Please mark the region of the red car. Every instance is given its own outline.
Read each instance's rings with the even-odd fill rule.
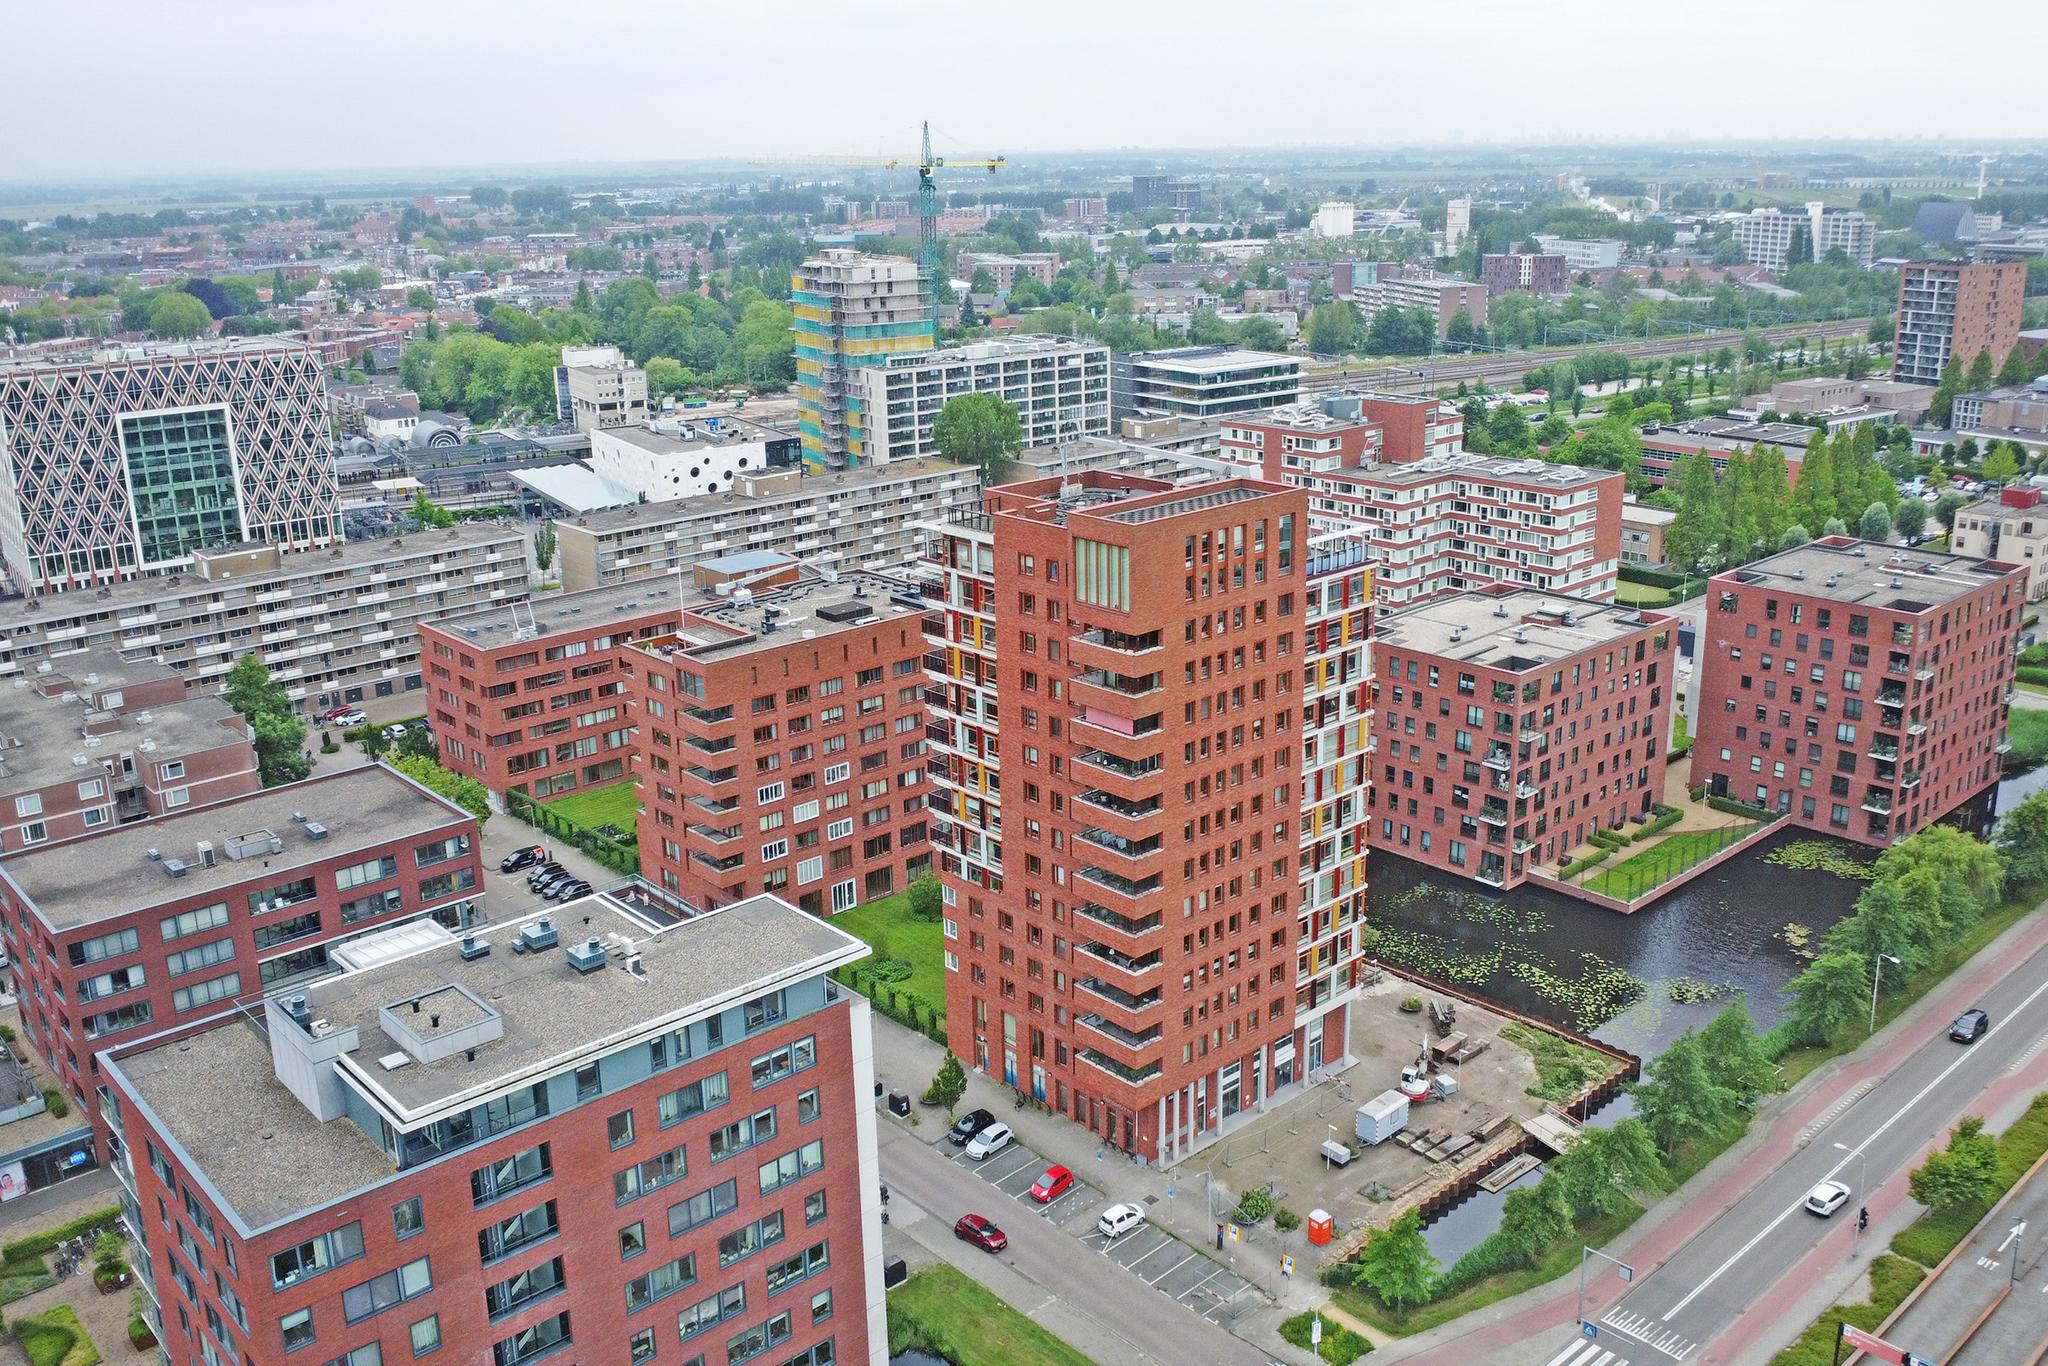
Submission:
[[[964,1239],[992,1253],[1002,1252],[1007,1246],[1007,1236],[999,1227],[985,1217],[971,1213],[962,1216],[955,1224],[954,1231],[957,1237]]]
[[[1075,1181],[1070,1170],[1062,1165],[1052,1165],[1032,1186],[1029,1193],[1038,1203],[1048,1203],[1071,1188]]]

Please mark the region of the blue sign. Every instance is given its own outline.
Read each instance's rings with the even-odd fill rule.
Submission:
[[[1594,1323],[1581,1320],[1580,1327],[1582,1336],[1590,1340],[1597,1338],[1597,1327]]]
[[[74,1167],[84,1165],[90,1161],[89,1155],[84,1150],[75,1150],[66,1157],[66,1165]]]

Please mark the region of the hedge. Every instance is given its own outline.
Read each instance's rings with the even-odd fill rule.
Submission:
[[[2016,681],[2040,685],[2048,685],[2048,667],[2029,665],[2021,665],[2015,669]]]
[[[1705,800],[1710,808],[1724,813],[1740,816],[1760,822],[1772,822],[1779,818],[1777,814],[1760,807],[1748,804],[1729,798],[1717,796],[1708,796]]]
[[[615,871],[627,876],[637,875],[640,870],[640,857],[636,847],[613,840],[566,819],[524,794],[507,793],[507,812],[529,825],[569,842],[582,852]]]
[[[1560,879],[1568,881],[1579,874],[1603,862],[1615,851],[1603,848],[1600,852],[1566,865],[1559,874]]]
[[[1677,808],[1666,807],[1661,805],[1654,808],[1658,813],[1653,819],[1645,823],[1630,836],[1631,841],[1641,841],[1660,833],[1683,818],[1684,812]]]
[[[111,1206],[82,1216],[58,1227],[5,1244],[0,1250],[0,1260],[10,1263],[26,1260],[52,1250],[60,1243],[77,1236],[112,1226],[120,1217],[119,1206]]]
[[[1621,831],[1600,827],[1588,834],[1588,841],[1610,850],[1618,850],[1626,846],[1630,838]]]

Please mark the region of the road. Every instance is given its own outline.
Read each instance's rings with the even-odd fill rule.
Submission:
[[[1640,339],[1587,348],[1478,354],[1453,360],[1419,359],[1413,363],[1304,373],[1302,387],[1306,393],[1335,388],[1369,388],[1386,393],[1448,388],[1462,381],[1471,385],[1483,380],[1495,388],[1506,382],[1518,384],[1524,374],[1592,349],[1612,350],[1636,359],[1714,352],[1725,346],[1740,346],[1742,332],[1729,331],[1668,338]],[[1760,329],[1762,334],[1775,341],[1802,334],[1811,340],[1866,336],[1870,319],[1783,325]]]
[[[880,1170],[891,1192],[891,1234],[910,1237],[971,1275],[1012,1306],[1097,1360],[1127,1366],[1177,1366],[1195,1362],[1264,1366],[1274,1358],[1231,1335],[1078,1237],[1072,1219],[1045,1217],[1000,1195],[980,1176],[886,1119],[879,1126]],[[996,1220],[1008,1235],[1009,1247],[993,1256],[953,1237],[951,1224],[964,1212],[977,1212]]]
[[[2048,1082],[2048,1051],[2038,1046],[2048,1033],[2048,946],[2036,925],[2028,953],[1973,974],[1967,999],[1961,986],[1943,994],[1947,1007],[1981,1004],[1993,1014],[1993,1030],[1972,1047],[1946,1039],[1947,1008],[1885,1046],[1876,1060],[1884,1065],[1811,1121],[1780,1159],[1721,1213],[1659,1261],[1645,1262],[1624,1294],[1587,1312],[1600,1329],[1598,1345],[1622,1362],[1683,1362],[1699,1366],[1755,1360],[1776,1340],[1777,1323],[1794,1309],[1809,1283],[1858,1251],[1855,1210],[1867,1202],[1876,1216],[1904,1198],[1904,1175],[1959,1117]],[[1802,1199],[1817,1182],[1839,1178],[1854,1191],[1848,1207],[1829,1220],[1805,1212]],[[1568,1325],[1538,1339],[1547,1349],[1534,1359],[1585,1350]],[[1559,1366],[1577,1366],[1571,1355],[1563,1355]],[[1529,1361],[1525,1350],[1503,1360]]]
[[[1919,1293],[1883,1337],[1920,1357],[1959,1366],[1993,1366],[2034,1360],[2048,1341],[2048,1244],[2048,1179],[2037,1174],[2020,1188]]]

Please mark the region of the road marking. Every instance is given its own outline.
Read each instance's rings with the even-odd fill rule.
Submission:
[[[1804,1147],[1825,1127],[1876,1086],[1878,1078],[1870,1078],[1858,1084],[1802,1131],[1798,1140],[1798,1146]]]
[[[1580,1340],[1567,1347],[1550,1360],[1545,1366],[1628,1366],[1626,1359],[1616,1357],[1612,1349],[1603,1349],[1595,1342]]]
[[[1995,1251],[2002,1253],[2017,1238],[2023,1235],[2026,1229],[2026,1223],[2023,1219],[2011,1227],[2006,1237],[1998,1246]]]
[[[2006,1070],[2010,1072],[2017,1072],[2035,1056],[2048,1042],[2048,1035],[2043,1035],[2013,1060]]]
[[[1177,1298],[1189,1302],[1195,1294],[1202,1292],[1209,1282],[1225,1272],[1225,1268],[1218,1266],[1199,1282],[1180,1294]],[[1222,1297],[1211,1291],[1212,1298],[1222,1299]]]
[[[1697,1344],[1673,1330],[1661,1328],[1656,1321],[1643,1314],[1624,1310],[1617,1306],[1604,1315],[1601,1322],[1639,1340],[1646,1345],[1678,1362],[1682,1362],[1697,1348]]]
[[[1124,1264],[1126,1268],[1135,1271],[1137,1265],[1151,1256],[1167,1248],[1176,1245],[1170,1238],[1142,1254],[1131,1262]]]
[[[1782,1212],[1660,1317],[1667,1323],[1745,1256],[1780,1224],[1803,1207],[1803,1197]],[[1864,1139],[1858,1148],[1865,1149],[1914,1109],[1928,1095],[1971,1057],[1973,1050],[1965,1050]],[[2048,981],[2044,981],[2006,1015],[2008,1019],[2014,1018],[2048,990]],[[1822,1179],[1832,1179],[1857,1158],[1853,1153],[1844,1156]],[[1999,1028],[1995,1025],[1985,1033],[1986,1039]]]
[[[1194,1260],[1200,1254],[1190,1251],[1187,1256],[1163,1272],[1159,1276],[1150,1278],[1149,1283],[1156,1287],[1165,1279],[1190,1261]]]
[[[1977,1260],[1977,1265],[1981,1268],[1989,1270],[1996,1269],[2001,1263],[1999,1259],[1987,1256],[1980,1256]]]

